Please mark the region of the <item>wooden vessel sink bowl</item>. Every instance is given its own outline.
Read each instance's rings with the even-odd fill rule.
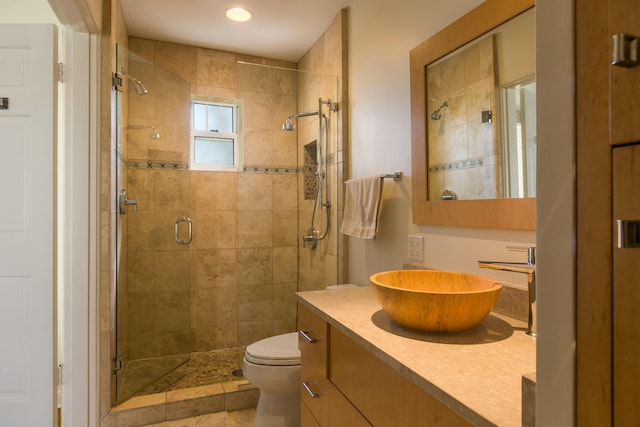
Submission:
[[[433,270],[393,270],[374,274],[369,278],[376,296],[384,311],[397,323],[408,328],[435,333],[454,333],[466,331],[476,326],[488,315],[499,296],[502,286],[493,279],[471,274]]]

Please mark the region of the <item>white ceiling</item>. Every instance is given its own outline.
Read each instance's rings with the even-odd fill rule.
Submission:
[[[121,0],[128,31],[130,36],[176,43],[297,62],[318,39],[329,26],[340,10],[350,5],[353,0]],[[230,21],[225,15],[226,9],[238,6],[246,7],[254,16],[250,21],[242,23]]]

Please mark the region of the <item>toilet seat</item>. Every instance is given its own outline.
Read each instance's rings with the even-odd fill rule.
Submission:
[[[301,354],[298,348],[297,332],[293,332],[263,339],[247,346],[245,354],[245,359],[249,362],[260,365],[277,366],[289,366],[300,365]]]

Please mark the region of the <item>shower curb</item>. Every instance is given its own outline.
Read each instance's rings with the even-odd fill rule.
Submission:
[[[229,412],[253,408],[257,406],[259,395],[259,389],[246,380],[241,380],[158,393],[144,396],[135,397],[113,408],[107,417],[102,420],[101,427],[139,427],[197,416],[225,411]]]

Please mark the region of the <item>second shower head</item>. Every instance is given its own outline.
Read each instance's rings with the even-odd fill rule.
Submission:
[[[445,101],[444,103],[431,114],[431,119],[436,121],[441,119],[442,118],[442,114],[441,112],[442,110],[446,110],[448,107],[448,101]]]
[[[282,130],[287,131],[292,131],[294,130],[294,126],[292,120],[292,119],[297,118],[311,116],[316,116],[320,113],[316,110],[312,111],[310,111],[297,113],[289,116],[285,121],[285,122],[282,126]]]
[[[287,131],[292,131],[294,130],[294,126],[293,125],[290,117],[288,117],[285,122],[282,126],[282,130]]]

